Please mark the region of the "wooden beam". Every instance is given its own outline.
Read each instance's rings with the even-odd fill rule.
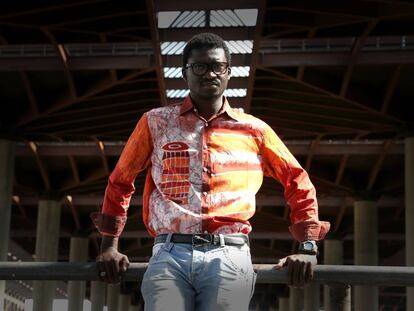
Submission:
[[[256,26],[256,32],[254,38],[253,44],[252,55],[250,62],[249,76],[248,81],[246,98],[245,99],[244,108],[245,112],[250,113],[252,97],[253,97],[254,88],[256,72],[257,65],[259,54],[260,45],[261,41],[265,14],[266,10],[266,0],[260,0],[258,4],[258,12]]]
[[[387,113],[390,104],[395,91],[395,89],[398,83],[401,72],[402,66],[401,64],[395,67],[394,71],[390,80],[386,88],[386,90],[383,101],[381,107],[381,113]]]
[[[159,36],[158,27],[156,19],[156,15],[157,11],[155,7],[154,0],[146,0],[148,21],[149,21],[153,49],[154,53],[154,57],[157,76],[159,89],[160,101],[162,106],[167,106],[166,91],[165,83],[164,79],[163,62],[161,54],[160,40]]]
[[[131,73],[120,79],[115,82],[109,81],[105,83],[101,83],[97,86],[91,90],[80,96],[76,98],[73,98],[69,96],[62,99],[54,103],[47,109],[43,112],[37,116],[27,116],[23,118],[18,122],[16,127],[20,127],[28,124],[51,114],[51,113],[59,111],[65,108],[74,104],[90,98],[101,92],[105,91],[117,85],[121,84],[126,81],[133,79],[146,73],[152,71],[151,69],[145,69],[140,71]]]
[[[49,191],[51,190],[51,185],[48,173],[44,164],[39,155],[37,151],[37,147],[36,143],[31,141],[32,142],[28,142],[28,144],[35,157],[38,167],[44,183],[46,190]]]
[[[352,50],[350,63],[348,65],[345,73],[343,79],[340,90],[339,96],[345,98],[346,98],[353,71],[358,58],[368,36],[370,32],[374,29],[378,22],[378,20],[374,20],[369,22],[361,36],[357,39],[354,46]]]

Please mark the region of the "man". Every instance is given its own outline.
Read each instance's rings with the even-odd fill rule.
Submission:
[[[277,268],[288,267],[290,276],[289,285],[302,286],[311,280],[316,259],[317,247],[315,241],[322,239],[329,229],[329,223],[319,221],[315,190],[307,174],[268,125],[262,121],[237,109],[232,109],[224,94],[231,72],[231,56],[225,42],[215,34],[203,33],[192,38],[184,48],[182,73],[191,93],[181,104],[154,109],[144,114],[131,135],[109,180],[101,213],[94,214],[92,219],[103,236],[102,253],[97,259],[98,268],[104,281],[116,283],[129,264],[128,258],[117,250],[118,239],[126,220],[127,209],[134,190],[134,180],[138,173],[147,170],[143,199],[143,219],[148,231],[155,239],[152,256],[141,287],[145,303],[145,310],[206,310],[247,310],[254,289],[255,278],[250,255],[248,235],[252,228],[248,220],[255,214],[255,195],[259,189],[264,175],[276,178],[285,187],[285,197],[291,208],[291,233],[300,243],[301,254],[292,255],[278,261]]]

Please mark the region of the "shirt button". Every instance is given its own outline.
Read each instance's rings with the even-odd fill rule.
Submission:
[[[206,196],[207,194],[207,192],[203,192],[203,195]]]
[[[205,123],[205,127],[208,127],[210,125],[207,123]]]
[[[206,234],[208,234],[208,231],[206,230],[203,232]]]
[[[207,145],[203,145],[204,150],[205,149],[208,149],[208,146]]]
[[[209,170],[205,167],[203,167],[203,171],[206,172]]]

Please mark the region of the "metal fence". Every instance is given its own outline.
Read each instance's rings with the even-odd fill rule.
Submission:
[[[398,266],[362,266],[340,265],[316,265],[314,272],[314,282],[329,284],[372,285],[379,286],[383,285],[394,286],[414,286],[414,267]],[[55,262],[0,262],[0,280],[86,280],[90,281],[99,279],[95,262],[79,263]],[[287,283],[288,279],[288,275],[286,269],[282,270],[276,270],[274,265],[270,264],[255,264],[254,268],[257,273],[257,283],[270,284],[281,283]],[[144,273],[147,267],[148,263],[132,263],[123,278],[126,281],[134,281],[141,280]]]

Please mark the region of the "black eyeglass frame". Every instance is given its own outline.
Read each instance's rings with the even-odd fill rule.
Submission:
[[[212,71],[213,72],[217,75],[221,75],[225,74],[229,67],[230,67],[228,62],[215,62],[209,63],[195,62],[193,63],[187,64],[185,67],[185,69],[191,68],[192,71],[194,75],[198,76],[202,76],[206,74],[208,71]],[[194,70],[194,66],[197,65],[201,65],[199,64],[207,66],[204,72],[200,74],[201,73],[196,73]],[[216,64],[221,64],[219,65],[225,64],[225,68],[221,71],[220,72],[216,72],[213,67],[214,65],[218,65]]]

